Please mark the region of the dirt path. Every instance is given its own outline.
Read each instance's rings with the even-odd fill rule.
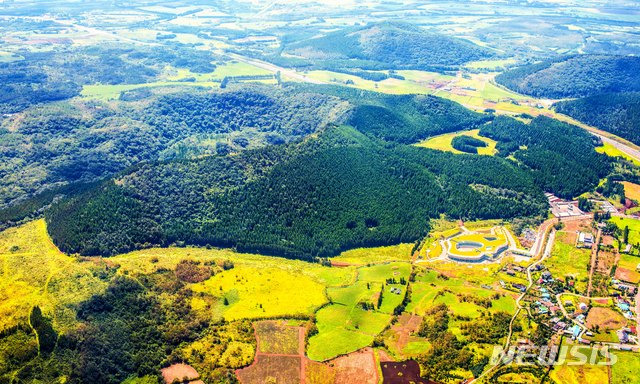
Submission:
[[[299,334],[298,341],[299,342],[298,349],[298,354],[300,358],[300,384],[306,384],[306,368],[307,360],[305,356],[305,328],[300,326],[298,330]]]
[[[587,296],[589,297],[591,296],[592,286],[593,275],[596,268],[597,257],[598,255],[599,245],[602,233],[600,227],[598,229],[595,241],[595,247],[592,248],[591,257],[589,276],[588,286],[587,291]]]

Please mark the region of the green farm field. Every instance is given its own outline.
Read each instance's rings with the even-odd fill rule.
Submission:
[[[609,220],[618,226],[622,231],[627,225],[629,228],[629,243],[634,244],[640,242],[640,220],[636,219],[629,218],[623,217],[613,217]]]
[[[498,292],[471,284],[463,277],[448,277],[435,270],[426,270],[417,274],[416,282],[412,286],[412,298],[406,310],[412,314],[423,315],[429,309],[439,304],[443,303],[447,305],[453,314],[477,319],[485,309],[471,301],[462,301],[463,296],[471,296],[483,299],[489,299]],[[498,299],[491,299],[490,311],[502,311],[510,313],[515,312],[515,299],[509,293],[501,292]]]
[[[317,312],[316,319],[318,334],[310,338],[307,353],[310,359],[321,361],[354,351],[371,344],[374,337],[384,329],[389,322],[394,308],[402,302],[406,288],[400,284],[386,284],[386,279],[395,279],[398,283],[401,278],[408,279],[411,267],[408,263],[397,262],[369,266],[357,269],[358,278],[355,283],[342,287],[328,289],[328,293],[331,299],[331,304]],[[364,310],[360,303],[371,303],[376,309]],[[391,292],[392,287],[400,290],[400,294]],[[382,300],[378,308],[378,298],[382,291]]]
[[[217,66],[213,73],[205,74],[201,74],[193,73],[186,69],[175,68],[171,68],[166,71],[165,80],[139,84],[125,84],[111,85],[105,84],[85,85],[82,90],[81,94],[83,97],[104,100],[113,100],[118,98],[122,92],[143,88],[166,87],[190,87],[219,88],[222,80],[228,76],[242,76],[269,75],[273,73],[249,64],[237,62],[230,62],[222,65]],[[195,81],[185,81],[185,79],[195,79]],[[275,80],[265,82],[271,83],[275,82]]]
[[[623,384],[635,382],[637,380],[640,369],[640,359],[638,359],[637,353],[617,351],[614,351],[618,361],[612,365],[612,377],[611,384]]]
[[[575,248],[575,233],[558,232],[556,238],[550,257],[545,263],[545,265],[555,278],[564,278],[564,276],[573,276],[576,280],[575,286],[579,293],[583,292],[587,289],[588,271],[587,267],[590,261],[591,251],[587,249]]]

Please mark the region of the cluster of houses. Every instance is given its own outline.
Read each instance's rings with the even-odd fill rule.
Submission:
[[[636,336],[637,334],[637,330],[635,326],[630,326],[632,327],[625,327],[621,329],[616,332],[620,343],[623,344],[631,343],[635,343]]]

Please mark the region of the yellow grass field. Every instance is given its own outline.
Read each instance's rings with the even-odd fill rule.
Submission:
[[[497,142],[488,138],[479,135],[479,129],[467,131],[450,133],[433,137],[415,145],[422,147],[444,151],[450,152],[458,154],[464,153],[452,147],[452,140],[458,136],[469,136],[480,140],[487,143],[487,147],[478,147],[478,154],[483,155],[494,155],[497,153],[496,146]]]
[[[26,319],[31,308],[36,305],[40,306],[46,315],[52,317],[56,329],[63,332],[75,323],[75,305],[87,299],[92,295],[103,291],[106,287],[106,283],[96,278],[88,268],[74,258],[64,255],[52,243],[47,233],[44,220],[39,220],[14,228],[8,229],[0,233],[0,261],[1,265],[0,292],[0,330],[4,329]]]
[[[244,318],[285,317],[292,315],[311,315],[320,306],[329,300],[325,295],[323,285],[306,276],[302,276],[277,268],[272,268],[241,266],[237,266],[232,269],[218,274],[204,282],[192,286],[192,291],[205,293],[217,297],[221,300],[228,299],[228,304],[221,307],[224,319],[229,321]]]
[[[621,157],[632,162],[636,165],[640,166],[640,161],[634,158],[623,152],[611,144],[609,143],[604,143],[603,146],[596,147],[596,152],[603,153],[611,157]]]
[[[633,200],[640,201],[640,185],[625,181],[621,182],[624,186],[625,193],[626,197],[627,197]]]
[[[370,248],[361,248],[345,251],[336,257],[332,258],[332,262],[349,264],[352,265],[364,265],[373,263],[377,263],[393,261],[411,261],[411,251],[414,245],[410,243],[406,243],[392,246],[386,246]]]

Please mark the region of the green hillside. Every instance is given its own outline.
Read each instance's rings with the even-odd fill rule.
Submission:
[[[389,146],[370,139],[350,127],[331,127],[317,138],[286,146],[245,152],[231,157],[210,157],[195,161],[177,162],[145,166],[119,179],[117,183],[109,182],[77,198],[61,202],[48,212],[47,219],[53,240],[64,252],[109,255],[153,244],[165,245],[179,243],[233,247],[243,250],[307,259],[316,256],[332,256],[348,248],[391,244],[416,241],[429,230],[429,219],[445,214],[458,218],[499,218],[542,214],[545,209],[544,197],[527,172],[500,158],[459,156],[448,153],[407,146]]]
[[[610,163],[606,156],[595,152],[594,148],[598,141],[594,136],[578,127],[557,121],[553,119],[540,116],[528,124],[506,117],[498,117],[491,124],[481,127],[480,131],[481,135],[498,141],[497,147],[499,156],[511,156],[523,167],[527,169],[532,173],[537,185],[543,189],[565,198],[572,199],[586,190],[591,189],[598,185],[600,179],[607,175],[610,170]]]
[[[337,98],[304,91],[291,92],[271,87],[249,87],[212,92],[197,91],[150,94],[142,101],[102,103],[91,100],[59,103],[33,107],[24,112],[21,119],[0,126],[0,207],[10,204],[14,200],[39,193],[43,190],[74,182],[86,182],[110,176],[140,162],[195,157],[215,153],[227,153],[264,145],[284,143],[311,133],[340,114],[348,107]]]
[[[555,109],[559,112],[570,116],[578,120],[624,138],[636,144],[640,144],[640,93],[625,93],[623,94],[605,94],[574,100],[560,102],[555,104]]]
[[[524,66],[504,72],[496,77],[497,82],[517,92],[538,97],[557,98],[590,96],[595,94],[640,91],[640,77],[636,74],[640,73],[640,57],[626,56],[586,55],[579,55],[550,60],[535,64]]]
[[[318,66],[373,69],[432,69],[436,67],[454,66],[491,57],[491,51],[465,40],[426,31],[417,26],[401,23],[386,22],[344,29],[321,36],[288,44],[284,48],[285,53],[311,60]]]
[[[140,162],[195,158],[205,155],[234,153],[269,145],[281,144],[309,135],[328,123],[334,122],[350,124],[370,136],[403,143],[413,143],[433,135],[471,128],[487,121],[489,116],[472,112],[451,101],[431,96],[394,96],[339,87],[287,84],[281,88],[257,86],[211,92],[151,94],[141,101],[106,104],[91,102],[69,104],[65,103],[29,109],[14,129],[0,129],[0,170],[8,174],[0,180],[0,205],[10,205],[0,212],[0,224],[18,221],[45,206],[56,196],[74,194],[87,183],[110,176]],[[19,195],[23,198],[33,194],[33,198],[11,204]],[[30,177],[16,177],[26,174]]]

